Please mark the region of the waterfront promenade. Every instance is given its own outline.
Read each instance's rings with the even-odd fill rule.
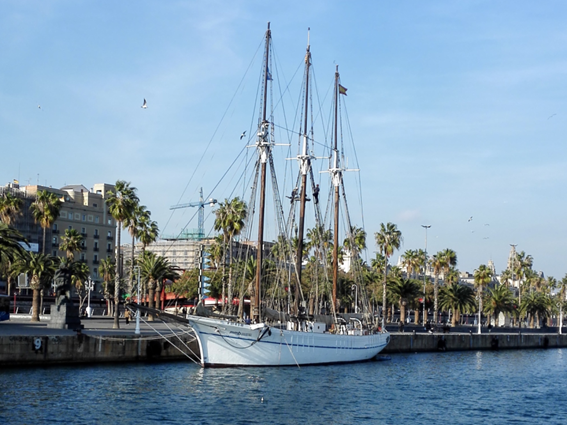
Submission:
[[[135,320],[126,325],[124,318],[120,319],[120,329],[113,329],[113,318],[99,316],[80,319],[84,328],[80,331],[49,328],[49,317],[42,317],[43,321],[31,323],[29,315],[12,315],[10,321],[0,322],[0,367],[23,366],[42,366],[56,364],[162,361],[180,360],[197,362],[199,350],[197,341],[190,328],[181,323],[165,323],[159,320],[148,322],[143,319],[140,323],[140,335],[135,334]],[[483,329],[481,336],[476,333],[477,328],[472,326],[462,326],[448,329],[438,328],[429,333],[422,326],[408,325],[402,333],[397,325],[387,325],[392,340],[381,354],[509,349],[527,349],[567,347],[567,334],[559,335],[556,328],[533,329],[503,328]]]

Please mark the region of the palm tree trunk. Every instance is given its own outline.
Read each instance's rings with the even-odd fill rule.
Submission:
[[[384,270],[383,295],[382,306],[382,330],[385,330],[385,320],[387,311],[386,310],[386,298],[387,292],[386,294],[387,274],[387,266],[388,264],[387,259]]]
[[[120,255],[121,221],[117,221],[118,229],[116,237],[117,242],[116,247],[116,266],[115,281],[114,302],[115,306],[114,311],[114,318],[113,329],[120,329],[119,320],[119,308],[120,286],[120,282],[122,271]]]
[[[155,304],[154,305],[155,297],[155,286],[153,282],[150,282],[148,286],[148,308],[150,309],[154,308]],[[153,314],[150,313],[148,316],[148,321],[153,321],[154,319]]]
[[[439,287],[438,274],[435,275],[434,288],[434,303],[433,320],[435,324],[437,324],[438,314],[438,295]]]
[[[39,322],[40,320],[39,314],[40,306],[40,289],[33,289],[32,311],[32,312],[31,322]]]

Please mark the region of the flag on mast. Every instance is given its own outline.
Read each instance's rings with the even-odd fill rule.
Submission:
[[[339,93],[345,95],[345,96],[347,95],[347,91],[348,89],[343,86],[339,84]]]

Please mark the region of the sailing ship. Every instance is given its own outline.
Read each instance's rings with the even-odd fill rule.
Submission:
[[[334,195],[334,234],[332,268],[332,294],[330,304],[331,316],[308,314],[304,306],[300,305],[301,292],[304,228],[308,186],[307,179],[312,174],[311,165],[312,156],[308,147],[308,111],[309,69],[311,62],[309,42],[305,59],[306,72],[304,121],[302,131],[302,147],[297,157],[300,173],[300,186],[292,192],[291,203],[299,202],[299,219],[296,226],[297,242],[295,257],[291,262],[292,276],[296,283],[288,285],[295,298],[288,303],[288,314],[272,310],[262,303],[262,264],[264,260],[264,238],[267,167],[272,165],[272,151],[273,143],[266,103],[268,82],[271,78],[269,67],[271,32],[269,22],[265,37],[263,72],[263,104],[256,139],[259,203],[255,208],[258,215],[258,224],[255,277],[251,298],[250,317],[243,321],[230,316],[188,315],[188,320],[198,339],[202,367],[261,366],[295,366],[358,362],[372,359],[389,343],[390,335],[379,327],[375,317],[366,309],[364,315],[339,315],[337,311],[339,204],[341,194],[343,169],[337,144],[337,106],[339,94],[345,89],[339,84],[338,66],[335,73],[334,92],[334,144],[329,169]],[[318,201],[318,185],[312,184],[311,199]]]

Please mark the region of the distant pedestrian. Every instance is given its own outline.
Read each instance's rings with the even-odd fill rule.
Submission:
[[[125,309],[125,316],[124,314],[126,324],[128,325],[130,320],[130,311],[129,309]]]

